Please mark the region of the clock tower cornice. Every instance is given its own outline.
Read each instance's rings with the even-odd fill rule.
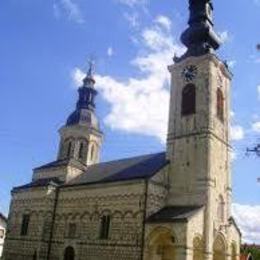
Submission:
[[[224,76],[230,80],[232,80],[233,76],[233,74],[230,70],[226,62],[224,62],[217,57],[217,55],[211,53],[196,57],[194,56],[188,57],[185,59],[179,62],[177,62],[172,65],[168,66],[168,69],[171,73],[179,69],[189,65],[195,65],[204,62],[204,61],[211,62],[215,65],[215,67],[220,69]]]

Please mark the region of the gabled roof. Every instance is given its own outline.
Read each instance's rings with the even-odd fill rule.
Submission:
[[[186,222],[189,218],[193,216],[200,211],[203,207],[204,206],[168,206],[170,207],[165,207],[149,217],[148,216],[147,223],[159,223],[178,222]]]
[[[121,181],[125,181],[137,179],[148,179],[154,175],[165,166],[170,162],[166,158],[165,152],[161,153],[146,155],[130,158],[118,160],[96,164],[91,166],[87,167],[84,173],[73,179],[68,183],[63,185],[57,178],[41,179],[35,181],[25,185],[14,188],[14,190],[46,186],[52,184],[59,185],[63,187],[92,184],[104,183]],[[56,161],[36,169],[45,169],[49,168],[58,167],[68,163],[68,161]]]

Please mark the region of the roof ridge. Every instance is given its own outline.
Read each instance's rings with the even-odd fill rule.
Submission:
[[[138,156],[128,157],[120,159],[115,159],[108,161],[101,162],[96,164],[94,164],[90,166],[89,167],[102,164],[107,164],[111,163],[125,161],[133,159],[132,160],[139,158],[146,157],[150,156],[150,157],[164,154],[167,152],[157,152],[159,153],[155,153],[140,155]]]

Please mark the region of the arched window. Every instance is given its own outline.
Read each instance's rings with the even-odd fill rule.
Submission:
[[[218,219],[223,222],[224,220],[224,213],[225,203],[222,195],[219,196],[218,205],[217,213],[218,215]]]
[[[219,87],[217,90],[217,114],[218,118],[222,121],[224,120],[224,98],[222,90]]]
[[[80,142],[79,150],[78,157],[80,159],[84,158],[83,157],[84,142],[83,144],[83,142]]]
[[[64,254],[64,260],[74,260],[75,258],[75,253],[73,247],[70,246],[66,248]]]
[[[101,219],[100,234],[100,239],[108,239],[109,237],[110,221],[110,216],[108,215],[104,216],[103,215]]]
[[[186,116],[188,115],[195,114],[196,112],[196,92],[195,85],[191,84],[189,84],[185,86],[182,92],[182,101],[181,112],[182,116]]]
[[[67,157],[71,157],[72,144],[71,141],[69,141],[67,151]]]

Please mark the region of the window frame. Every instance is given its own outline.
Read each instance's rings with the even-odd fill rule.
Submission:
[[[103,215],[101,218],[100,229],[100,233],[99,235],[100,239],[109,239],[110,227],[111,222],[111,218],[110,215]]]
[[[29,231],[30,218],[30,214],[23,214],[22,219],[20,234],[22,236],[27,236]]]
[[[185,85],[183,89],[182,88],[181,105],[181,116],[184,117],[196,114],[196,87],[194,84],[190,83],[186,85]]]
[[[216,106],[217,112],[217,116],[220,121],[224,122],[224,105],[225,107],[224,100],[224,96],[223,92],[219,86],[217,89],[217,102]]]

